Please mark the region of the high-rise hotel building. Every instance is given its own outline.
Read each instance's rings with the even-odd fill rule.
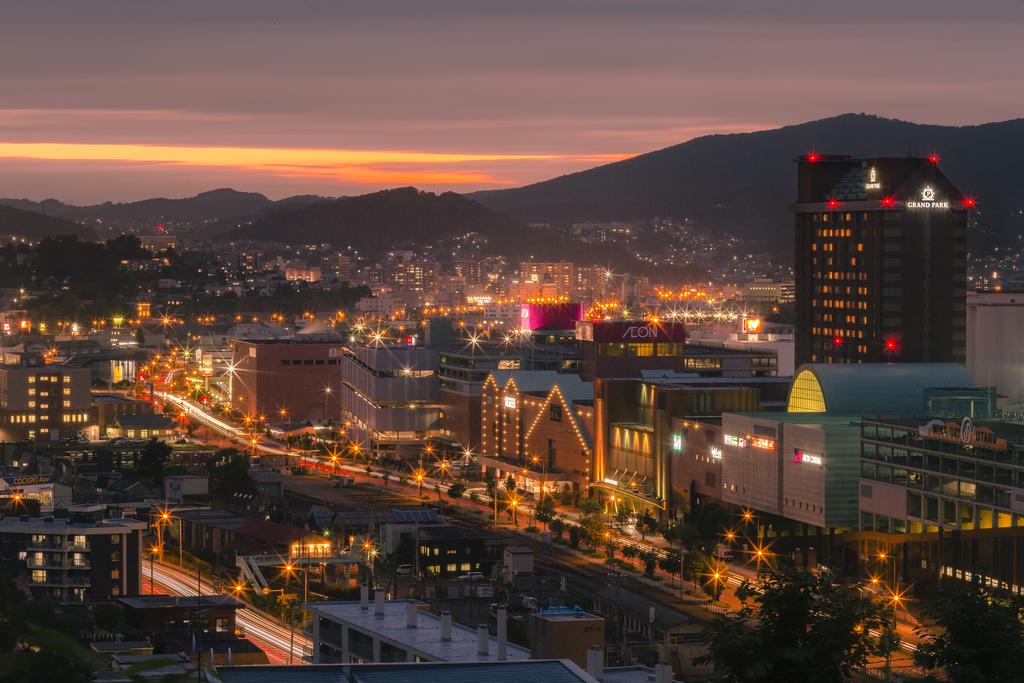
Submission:
[[[858,158],[809,154],[798,159],[798,183],[795,207],[796,239],[797,363],[935,362],[965,361],[966,253],[967,214],[975,200],[961,193],[939,169],[937,156],[922,158]]]

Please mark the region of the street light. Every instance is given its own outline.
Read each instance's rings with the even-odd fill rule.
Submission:
[[[160,546],[163,546],[161,527],[165,524],[173,526],[172,520],[178,520],[179,560],[179,566],[183,566],[183,537],[182,518],[173,515],[169,510],[165,509],[160,511],[157,524],[158,532],[158,536],[160,539]]]
[[[423,484],[425,477],[425,473],[422,468],[418,468],[418,469],[414,471],[414,479],[418,485],[418,495],[422,498],[422,492]]]
[[[326,422],[328,418],[327,417],[327,402],[329,398],[332,393],[332,388],[329,386],[325,386],[323,389],[324,394],[323,409],[323,421]]]
[[[151,574],[150,579],[151,595],[155,594],[155,558],[160,551],[160,547],[155,545],[150,548],[150,554]]]

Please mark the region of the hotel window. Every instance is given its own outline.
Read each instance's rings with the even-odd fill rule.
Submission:
[[[69,387],[64,387],[63,390],[63,395],[68,396],[66,395],[70,395],[71,391]]]
[[[71,402],[68,400],[64,400],[63,403],[63,407],[66,408],[70,408],[71,406]]]
[[[36,394],[36,389],[34,388],[29,388],[27,393],[28,393],[29,396],[35,396]]]
[[[36,403],[34,400],[30,400],[29,402],[28,400],[28,407],[30,408],[34,408],[36,407]]]

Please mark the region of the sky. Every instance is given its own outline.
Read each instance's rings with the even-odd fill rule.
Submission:
[[[51,0],[7,4],[0,22],[0,196],[88,203],[192,194],[217,187],[233,187],[277,198],[296,194],[351,195],[397,186],[463,191],[519,186],[711,134],[760,130],[850,112],[864,112],[924,123],[966,125],[1024,117],[1024,39],[1024,1],[816,0],[539,1],[498,2],[441,0],[347,2],[343,0],[176,0],[172,2]]]

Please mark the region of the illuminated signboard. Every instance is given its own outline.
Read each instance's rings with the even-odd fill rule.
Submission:
[[[727,445],[743,448],[747,446],[747,439],[733,435],[723,435],[723,443]]]
[[[619,486],[619,482],[617,480],[609,478],[603,478],[603,483],[613,486]]]
[[[751,318],[747,318],[743,320],[743,328],[746,333],[751,334],[756,334],[761,332],[763,324],[761,319]]]
[[[511,396],[507,395],[508,396],[504,396],[504,404],[505,408],[514,409],[517,407],[517,400],[515,396]]]
[[[682,434],[672,434],[672,449],[675,451],[682,451]]]
[[[749,438],[752,447],[764,450],[775,450],[776,443],[773,439],[765,437],[754,436]]]
[[[712,458],[718,460],[722,459],[723,454],[721,449],[716,447],[711,447],[710,454]]]
[[[922,188],[920,195],[920,201],[906,201],[906,207],[912,209],[950,209],[950,204],[948,200],[937,200],[936,196],[936,192],[934,188],[930,186],[926,186]]]
[[[822,456],[808,453],[803,451],[800,449],[795,449],[794,454],[794,462],[811,464],[820,466],[823,465],[823,460]]]

